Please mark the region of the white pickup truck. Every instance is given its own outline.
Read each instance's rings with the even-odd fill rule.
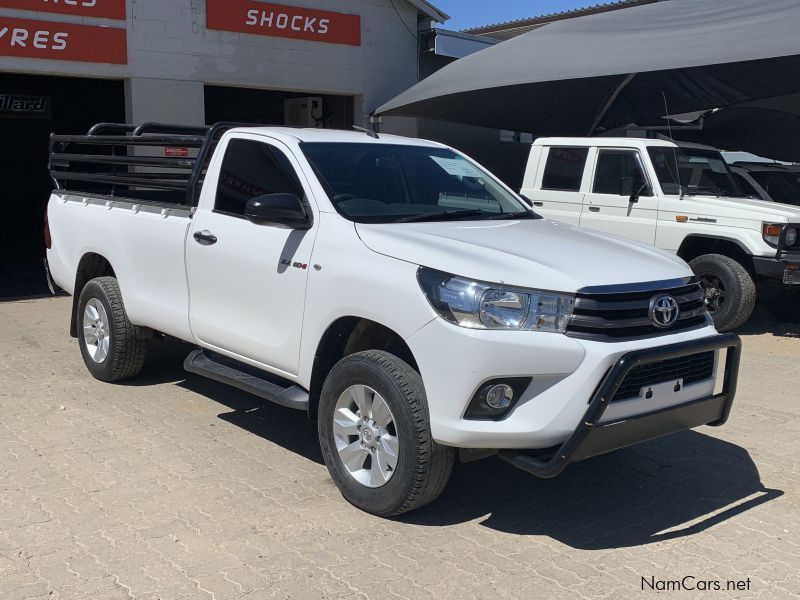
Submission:
[[[539,138],[533,144],[520,193],[530,200],[538,213],[579,227],[609,233],[666,250],[687,261],[703,285],[707,306],[719,331],[731,330],[743,324],[750,316],[755,305],[758,286],[773,283],[784,285],[800,285],[800,208],[747,195],[719,152],[713,148],[662,139],[596,137],[592,138]]]
[[[518,196],[470,159],[441,144],[371,133],[219,125],[209,128],[100,124],[86,136],[52,136],[50,166],[56,187],[47,207],[47,262],[55,283],[74,296],[71,328],[90,374],[106,383],[134,376],[142,369],[149,343],[165,334],[198,345],[184,363],[187,370],[237,387],[316,418],[323,457],[336,484],[350,503],[378,515],[393,515],[419,507],[436,498],[446,484],[458,448],[464,461],[499,452],[505,460],[540,477],[554,476],[575,461],[690,427],[725,423],[735,392],[740,349],[737,336],[717,334],[704,307],[702,291],[684,262],[659,250],[539,218]]]

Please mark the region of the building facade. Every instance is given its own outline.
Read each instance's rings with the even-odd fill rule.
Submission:
[[[281,0],[275,4],[253,0],[0,0],[0,168],[4,186],[4,210],[11,210],[17,233],[0,243],[0,286],[15,269],[25,269],[41,255],[41,222],[51,186],[46,168],[49,133],[82,133],[98,121],[141,123],[155,121],[194,125],[225,121],[341,128],[368,124],[370,111],[418,81],[419,29],[448,18],[425,0]],[[387,119],[382,129],[401,133],[416,134],[416,122],[408,119]]]

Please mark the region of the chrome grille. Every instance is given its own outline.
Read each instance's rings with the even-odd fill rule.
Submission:
[[[702,287],[693,279],[641,285],[640,289],[623,286],[610,286],[602,288],[587,288],[577,292],[573,315],[566,329],[567,334],[573,337],[603,341],[618,341],[669,334],[701,327],[707,323],[707,314]],[[669,294],[677,300],[679,307],[679,318],[671,327],[659,328],[650,320],[649,311],[651,299],[663,294]]]

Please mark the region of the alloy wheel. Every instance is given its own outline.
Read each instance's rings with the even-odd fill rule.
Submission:
[[[355,385],[346,389],[338,399],[333,416],[333,434],[339,457],[348,473],[357,481],[366,487],[375,488],[385,485],[392,477],[397,465],[399,449],[399,442],[394,417],[385,399],[371,387],[364,385]]]
[[[97,363],[102,363],[108,355],[110,344],[110,334],[108,330],[108,318],[107,313],[102,303],[96,298],[90,298],[86,304],[83,317],[83,336],[87,352],[93,361]]]

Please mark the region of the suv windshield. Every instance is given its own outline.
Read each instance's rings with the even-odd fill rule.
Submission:
[[[776,202],[794,205],[800,205],[800,173],[785,171],[751,171],[750,174],[769,195]]]
[[[481,168],[451,150],[432,147],[367,143],[304,143],[300,146],[338,212],[350,220],[365,223],[386,223],[420,221],[538,218],[534,213]]]
[[[683,147],[649,146],[648,151],[664,194],[708,194],[720,196],[741,197],[748,196],[741,189],[721,154],[717,151]]]

